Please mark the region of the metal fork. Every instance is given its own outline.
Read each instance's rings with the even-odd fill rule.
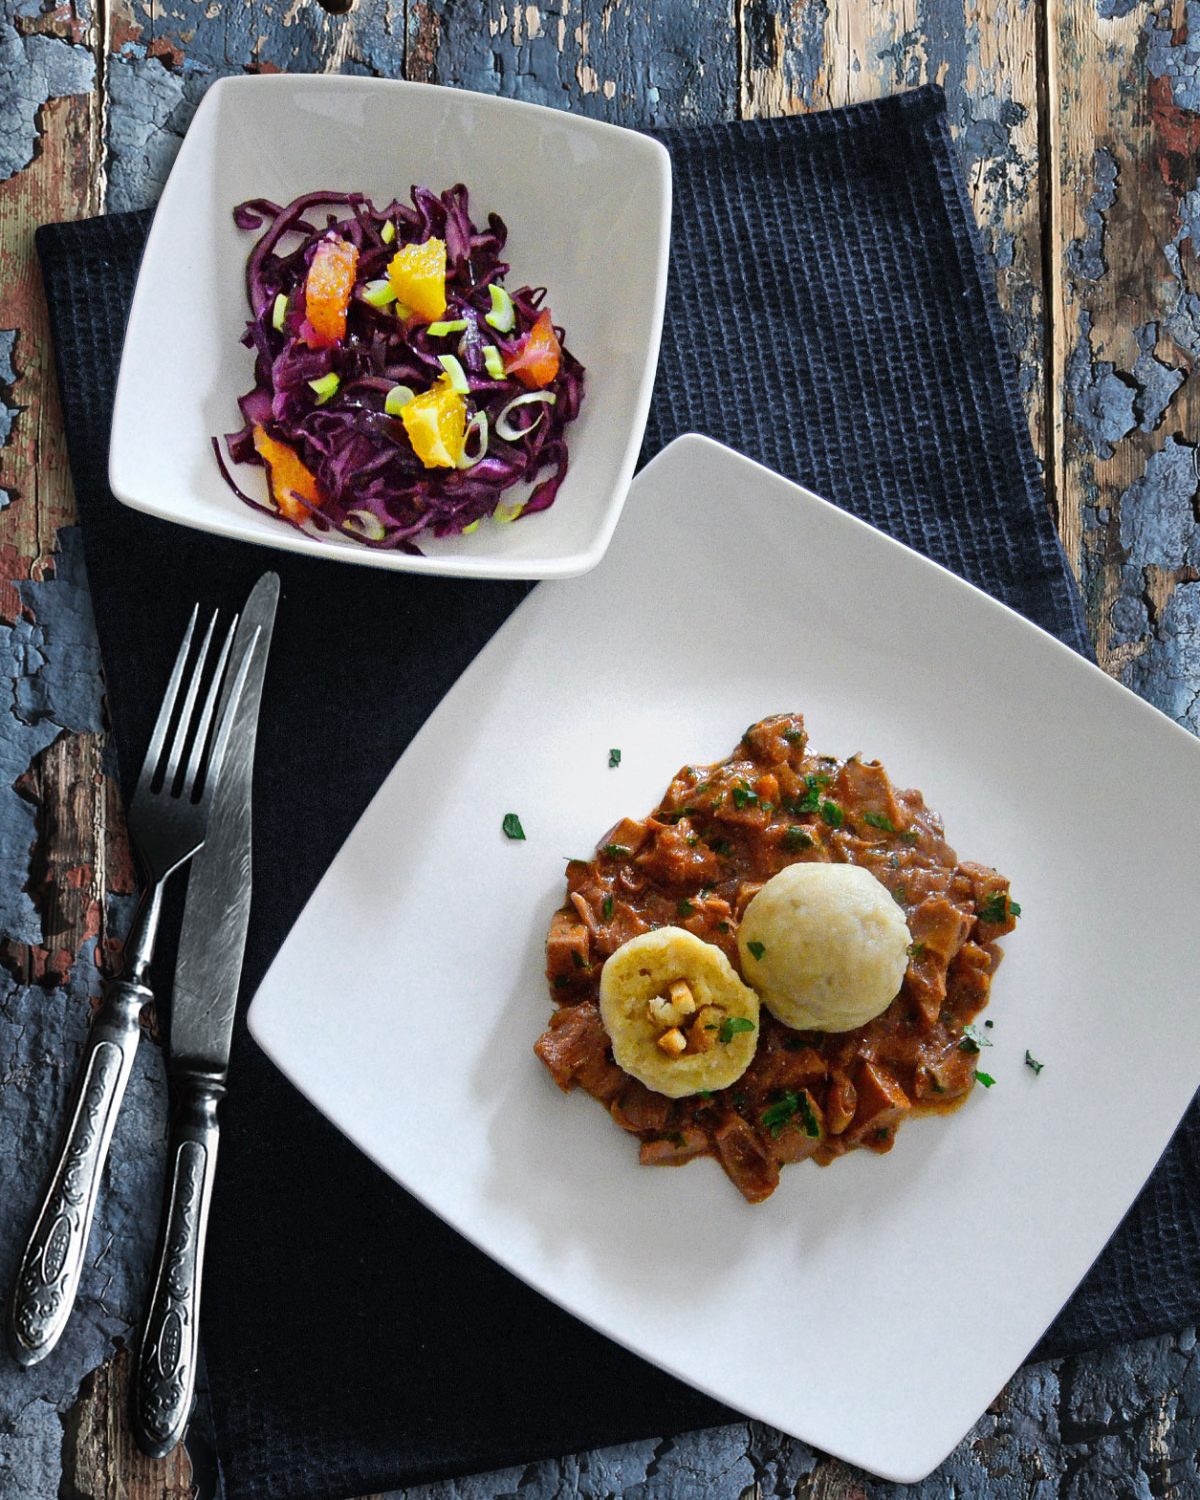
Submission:
[[[144,980],[153,953],[166,879],[194,855],[204,842],[208,815],[240,694],[256,640],[244,652],[220,723],[213,723],[238,619],[234,619],[213,662],[212,645],[218,616],[213,615],[191,670],[187,672],[199,607],[194,608],[159,712],[127,818],[130,839],[147,879],[126,946],[124,973],[104,985],[102,1002],[90,1029],[73,1090],[62,1144],[19,1268],[9,1308],[8,1335],[13,1356],[26,1368],[43,1359],[56,1345],[72,1310],[83,1266],[100,1177],[138,1043],[140,1011],[154,996]],[[205,675],[210,679],[198,715],[196,711]]]

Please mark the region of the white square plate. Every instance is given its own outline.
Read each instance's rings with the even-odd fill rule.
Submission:
[[[448,88],[355,77],[282,75],[220,80],[208,91],[189,129],[154,218],[133,300],[116,394],[108,474],[113,494],[136,509],[221,535],[362,565],[473,577],[567,577],[590,569],[602,558],[621,512],[644,430],[658,354],[666,287],[671,197],[669,155],[648,136],[550,109]],[[571,349],[587,369],[583,410],[567,431],[571,467],[552,508],[511,525],[486,522],[472,536],[420,540],[424,557],[367,547],[339,538],[318,540],[239,501],[219,473],[209,441],[243,425],[236,401],[253,383],[253,354],[239,343],[247,317],[243,272],[256,235],[236,229],[231,210],[248,197],[284,202],[313,189],[359,190],[383,205],[420,183],[440,192],[460,180],[468,186],[475,222],[495,210],[508,224],[509,286],[544,285]],[[243,465],[235,473],[247,492],[266,498],[265,472]]]
[[[249,1015],[252,1033],[290,1078],[385,1170],[495,1259],[600,1330],[723,1401],[849,1461],[901,1482],[923,1478],[971,1427],[1065,1302],[1151,1171],[1200,1079],[1195,939],[1200,897],[1200,743],[1058,642],[962,581],[821,500],[704,438],[676,441],[635,480],[626,522],[602,566],[583,581],[537,588],[466,672],[405,752],[317,889],[262,985]],[[921,787],[961,856],[991,863],[1010,876],[1023,912],[992,990],[991,1090],[977,1088],[959,1113],[908,1122],[889,1156],[857,1152],[828,1167],[789,1166],[768,1202],[749,1208],[712,1160],[665,1172],[638,1167],[636,1144],[584,1093],[563,1097],[530,1049],[552,1010],[543,975],[544,932],[564,893],[564,857],[588,853],[619,815],[649,810],[681,764],[726,756],[749,720],[796,708],[805,714],[814,752],[880,756],[899,785]],[[528,841],[506,841],[500,819],[519,813]],[[1045,1064],[1038,1077],[1023,1063],[1026,1048]]]

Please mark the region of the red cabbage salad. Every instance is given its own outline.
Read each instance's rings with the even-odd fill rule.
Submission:
[[[487,516],[506,523],[551,507],[568,469],[565,428],[579,414],[585,370],[566,348],[541,288],[505,289],[507,226],[494,212],[481,230],[470,219],[467,189],[461,183],[440,194],[414,186],[411,205],[396,201],[381,210],[360,193],[310,192],[283,207],[264,199],[247,200],[233,211],[238,229],[261,232],[247,262],[246,286],[251,315],[242,342],[255,353],[254,387],[238,401],[245,426],[225,439],[232,462],[258,464],[267,470],[270,504],[262,504],[237,486],[214,438],[220,472],[242,500],[310,533],[342,535],[370,547],[420,553],[415,539],[425,531],[439,538],[473,532]],[[520,483],[534,485],[523,502],[502,496]]]

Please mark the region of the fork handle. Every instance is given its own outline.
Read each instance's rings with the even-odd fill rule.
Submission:
[[[55,1347],[70,1315],[78,1289],[101,1176],[113,1130],[138,1045],[140,1010],[153,998],[150,989],[135,980],[115,980],[104,986],[102,1003],[90,1029],[73,1090],[67,1126],[43,1202],[21,1260],[9,1309],[8,1326],[10,1348],[17,1362],[26,1368],[37,1363]]]
[[[191,1409],[195,1382],[202,1267],[207,1221],[218,1143],[217,1106],[225,1091],[223,1082],[200,1072],[181,1071],[174,1079],[177,1095],[168,1154],[168,1183],[151,1297],[142,1337],[134,1395],[133,1427],[139,1447],[151,1457],[164,1458],[183,1437]]]

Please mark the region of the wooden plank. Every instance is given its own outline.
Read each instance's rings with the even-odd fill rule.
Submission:
[[[741,109],[744,116],[768,116],[828,108],[874,98],[931,81],[946,89],[950,120],[961,155],[976,216],[996,267],[998,289],[1018,366],[1018,376],[1036,451],[1045,456],[1042,262],[1038,192],[1038,5],[997,5],[984,0],[888,0],[744,0],[741,9]]]
[[[1051,205],[1055,263],[1062,269],[1055,292],[1054,378],[1063,395],[1055,483],[1065,544],[1083,584],[1101,665],[1189,727],[1200,733],[1200,536],[1195,514],[1200,391],[1193,374],[1200,351],[1197,243],[1200,238],[1200,69],[1196,61],[1200,9],[1178,0],[1163,9],[1087,0],[1063,0],[1053,41],[1060,64],[1051,103],[1059,152]]]

